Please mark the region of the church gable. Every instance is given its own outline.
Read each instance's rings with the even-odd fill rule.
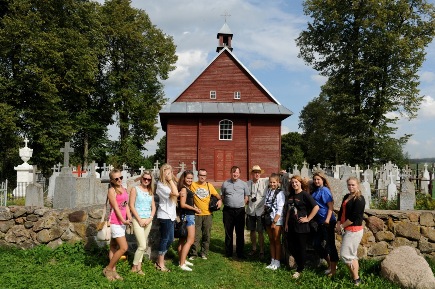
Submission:
[[[224,49],[215,59],[198,77],[174,102],[208,102],[247,103],[272,103],[276,104],[277,102],[270,94],[233,55],[228,49]]]

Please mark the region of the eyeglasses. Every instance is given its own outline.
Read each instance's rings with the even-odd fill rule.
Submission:
[[[150,178],[141,178],[145,181],[147,181],[151,182],[152,179]]]
[[[201,177],[206,177],[208,175],[201,174],[197,175]]]
[[[123,180],[123,176],[118,177],[120,178],[114,178],[113,180],[117,181],[122,180]]]

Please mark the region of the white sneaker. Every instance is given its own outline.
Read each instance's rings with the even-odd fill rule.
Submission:
[[[327,275],[330,273],[331,273],[331,269],[328,269],[324,271],[324,274]],[[337,270],[337,265],[336,268]]]
[[[190,255],[189,260],[195,260],[196,258],[196,256],[191,256]]]
[[[273,269],[273,268],[275,265],[275,261],[273,258],[271,262],[267,267],[266,265],[266,269]]]
[[[275,260],[274,268],[275,267],[273,270],[278,270],[276,269],[280,268],[280,261],[279,260]]]
[[[185,271],[192,271],[192,269],[185,264],[179,266],[180,268],[181,269]]]
[[[203,255],[200,257],[204,260],[207,260],[208,259],[207,256]]]
[[[194,266],[194,264],[186,260],[185,259],[185,264],[188,266]]]
[[[301,274],[299,272],[295,272],[292,276],[292,278],[297,279],[299,278]]]

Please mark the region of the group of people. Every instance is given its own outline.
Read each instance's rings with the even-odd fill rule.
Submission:
[[[128,248],[125,233],[126,226],[132,224],[138,245],[134,257],[131,271],[143,275],[141,264],[147,244],[147,240],[155,214],[159,223],[160,239],[157,259],[155,263],[156,269],[165,272],[171,271],[165,266],[164,258],[174,239],[174,223],[177,216],[177,205],[181,214],[180,218],[186,222],[186,236],[181,237],[178,242],[179,266],[181,270],[192,271],[193,263],[189,262],[197,258],[207,259],[209,250],[212,221],[212,214],[209,209],[211,195],[216,196],[218,209],[223,205],[223,221],[225,233],[225,256],[233,257],[233,236],[234,230],[236,235],[236,255],[238,259],[244,259],[244,234],[245,224],[250,233],[252,249],[248,254],[252,256],[259,254],[260,258],[264,258],[264,230],[269,236],[271,263],[265,268],[275,270],[281,267],[281,237],[283,233],[289,250],[297,266],[292,278],[299,278],[304,269],[306,260],[306,248],[310,233],[314,238],[314,246],[320,257],[325,259],[328,264],[325,274],[334,277],[339,259],[335,243],[335,234],[342,234],[342,240],[340,256],[349,269],[355,286],[360,284],[357,250],[363,234],[362,224],[365,201],[359,189],[359,181],[352,177],[347,180],[348,193],[344,197],[337,218],[333,213],[334,201],[328,181],[323,172],[314,172],[310,187],[308,180],[295,175],[290,178],[287,189],[281,186],[282,175],[273,173],[267,178],[261,178],[263,171],[257,164],[250,169],[251,178],[247,183],[240,179],[241,169],[235,165],[231,169],[231,178],[222,183],[220,195],[211,183],[206,182],[207,172],[204,168],[198,171],[198,181],[194,182],[193,172],[185,170],[177,181],[169,164],[163,164],[160,169],[160,177],[155,185],[150,171],[145,171],[140,178],[140,184],[132,188],[129,194],[122,186],[122,176],[120,170],[114,170],[109,174],[111,187],[108,192],[108,198],[111,208],[110,220],[112,235],[109,254],[110,264],[102,271],[109,280],[123,279],[116,271],[116,263]],[[159,197],[158,208],[154,201],[154,193]]]

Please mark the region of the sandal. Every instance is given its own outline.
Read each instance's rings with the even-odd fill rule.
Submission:
[[[114,273],[114,278],[117,280],[124,280],[123,277],[121,277],[115,270]]]
[[[136,273],[140,275],[145,275],[145,274],[140,268],[139,271],[136,267],[136,269],[132,269],[131,271],[132,273]]]
[[[110,270],[106,267],[103,269],[103,273],[106,278],[110,281],[114,281],[116,279],[114,273],[114,271]]]
[[[161,267],[158,263],[155,263],[155,266],[157,270],[164,272],[170,272],[170,271],[169,269],[165,267]]]

